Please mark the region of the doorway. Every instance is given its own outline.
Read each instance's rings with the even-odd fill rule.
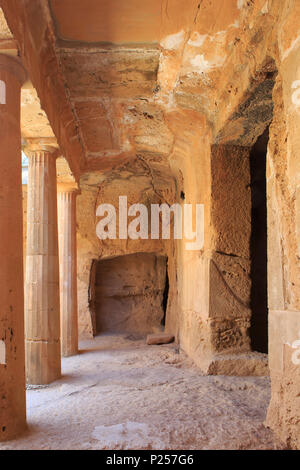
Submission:
[[[164,300],[166,285],[167,258],[149,253],[136,253],[97,261],[94,265],[95,275],[94,301],[96,334],[107,333],[128,333],[142,335],[154,332],[161,327],[164,316]]]
[[[250,244],[251,266],[250,277],[251,275],[251,299],[250,304],[252,313],[250,334],[252,350],[263,353],[268,353],[268,306],[267,283],[267,206],[266,183],[266,160],[269,137],[269,128],[258,138],[251,151],[250,156],[251,192],[251,202],[252,206],[251,213],[251,235]]]

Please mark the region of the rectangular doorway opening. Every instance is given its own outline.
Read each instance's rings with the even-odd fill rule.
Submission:
[[[99,260],[94,263],[95,275],[94,301],[96,334],[107,333],[129,333],[137,335],[144,335],[155,332],[161,331],[165,315],[165,303],[167,276],[167,257],[148,253],[136,253],[112,258]]]

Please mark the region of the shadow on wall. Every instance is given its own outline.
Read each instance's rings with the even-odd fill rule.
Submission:
[[[146,253],[138,253],[107,259],[95,260],[92,265],[90,284],[90,306],[93,319],[94,335],[105,333],[129,333],[141,335],[161,331],[165,315],[165,308],[167,301],[166,295],[167,275],[167,257]]]
[[[250,158],[251,188],[252,210],[252,228],[250,244],[251,262],[251,309],[252,313],[251,320],[251,329],[250,333],[252,350],[264,353],[268,353],[268,310],[267,287],[267,210],[266,187],[266,160],[269,137],[269,128],[267,128],[263,135],[259,137],[251,151]]]

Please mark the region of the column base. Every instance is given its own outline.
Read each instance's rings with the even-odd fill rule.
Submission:
[[[26,344],[26,377],[27,384],[34,385],[44,385],[49,384],[57,380],[61,377],[61,366],[60,345],[60,341],[55,342],[29,341],[27,339]]]
[[[78,348],[70,350],[66,350],[62,351],[64,350],[61,351],[62,357],[66,358],[78,355],[79,351]]]

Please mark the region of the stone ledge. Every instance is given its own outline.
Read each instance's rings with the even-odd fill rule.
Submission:
[[[269,355],[255,352],[249,352],[251,353],[233,354],[227,355],[227,354],[215,356],[210,362],[207,372],[208,375],[244,376],[269,376],[268,357]]]

